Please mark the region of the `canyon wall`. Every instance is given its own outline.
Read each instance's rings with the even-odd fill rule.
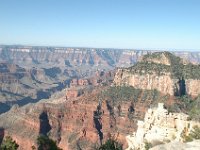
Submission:
[[[10,135],[20,145],[19,149],[21,150],[30,149],[32,145],[36,145],[36,139],[40,133],[46,134],[48,133],[51,138],[56,141],[59,146],[64,150],[74,150],[78,147],[87,150],[92,150],[95,144],[99,144],[107,140],[110,134],[116,136],[119,141],[123,144],[124,148],[127,147],[125,136],[133,130],[133,125],[128,117],[130,102],[124,102],[121,106],[121,115],[117,115],[117,110],[107,103],[106,101],[98,102],[98,98],[96,93],[91,93],[86,96],[67,100],[67,101],[60,103],[56,100],[54,100],[55,103],[46,102],[42,102],[34,104],[29,104],[21,108],[17,107],[12,108],[9,112],[0,115],[0,125],[4,131],[4,137]]]
[[[144,89],[149,90],[156,89],[164,94],[168,94],[174,96],[190,95],[196,98],[200,94],[200,90],[199,86],[200,82],[200,66],[193,64],[182,59],[168,52],[156,52],[156,53],[144,55],[141,60],[134,65],[130,67],[126,68],[118,68],[116,72],[114,80],[114,84],[118,86],[124,85],[128,86],[132,86],[138,89]]]
[[[132,86],[139,89],[145,89],[150,90],[157,89],[157,90],[166,94],[174,95],[174,84],[176,81],[175,82],[172,78],[171,80],[170,74],[167,74],[159,76],[158,75],[154,73],[155,74],[143,74],[145,75],[135,74],[131,73],[128,69],[118,69],[115,76],[114,81],[115,85],[120,86],[124,85],[128,86]]]
[[[67,66],[86,65],[110,67],[118,66],[125,67],[129,66],[137,62],[140,58],[142,56],[148,53],[156,52],[156,50],[145,50],[123,49],[110,49],[88,48],[78,48],[56,47],[43,47],[23,46],[0,46],[0,61],[4,61],[11,62],[15,64],[26,65],[36,65],[44,64],[42,65],[60,66],[64,67]],[[171,51],[172,53],[194,63],[200,63],[200,52]]]
[[[144,89],[151,90],[156,89],[161,92],[165,94],[176,95],[180,95],[181,91],[184,90],[186,94],[196,97],[200,94],[200,90],[199,86],[200,84],[200,80],[196,79],[184,79],[186,80],[174,79],[172,78],[170,73],[163,73],[163,75],[157,75],[156,73],[150,74],[142,74],[133,73],[128,69],[118,69],[116,72],[116,74],[114,80],[114,84],[118,86],[126,85],[127,86],[132,86],[139,89]]]
[[[187,94],[196,97],[200,94],[200,90],[199,86],[200,84],[200,80],[190,79],[185,79],[183,82],[184,85],[180,85],[183,83],[181,83],[182,81],[178,79],[174,79],[172,78],[170,73],[163,73],[163,75],[157,75],[156,73],[150,74],[139,74],[133,73],[128,69],[118,69],[116,72],[116,74],[114,80],[115,85],[120,86],[124,85],[128,86],[132,86],[139,89],[144,89],[151,90],[156,89],[161,92],[165,94],[175,95],[177,94],[178,96],[181,91],[181,88],[185,88],[186,95]]]
[[[200,80],[195,80],[189,79],[185,81],[186,85],[186,93],[188,94],[196,97],[197,96],[200,94]]]

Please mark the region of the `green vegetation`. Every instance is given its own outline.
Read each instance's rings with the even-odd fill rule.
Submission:
[[[145,150],[148,150],[153,147],[151,143],[145,142]]]
[[[147,54],[143,56],[143,60],[146,61],[148,59],[161,59],[161,53],[160,52],[157,52],[153,53],[147,53]]]
[[[198,121],[200,121],[200,94],[197,98],[193,99],[190,96],[186,95],[185,96],[177,97],[176,103],[175,103],[169,107],[168,108],[169,112],[183,112],[189,115],[190,119]]]
[[[193,129],[189,135],[192,139],[200,139],[200,127],[196,126],[194,126]]]
[[[0,147],[1,150],[17,150],[19,146],[10,136],[6,136],[3,141]]]
[[[146,73],[151,74],[155,73],[158,75],[162,75],[166,73],[170,73],[172,78],[175,79],[183,79],[181,78],[188,79],[200,79],[200,65],[195,65],[190,63],[185,65],[183,63],[181,58],[174,55],[168,52],[162,52],[164,53],[159,52],[155,52],[157,53],[149,54],[145,55],[142,62],[139,62],[135,65],[129,68],[131,72],[136,73],[141,75],[148,74]],[[163,54],[168,58],[171,65],[160,64],[149,61],[149,60],[153,59],[157,59],[162,61],[162,59],[161,55]]]
[[[143,117],[136,114],[135,113],[135,107],[136,103],[142,103],[148,107],[149,105],[153,106],[157,106],[157,103],[160,102],[167,102],[168,96],[162,96],[156,89],[152,90],[148,90],[136,89],[134,87],[128,86],[111,86],[105,90],[99,95],[99,99],[105,100],[107,105],[107,109],[108,109],[112,118],[115,118],[115,115],[123,117],[127,116],[129,118],[130,124],[131,126],[132,124],[137,117]],[[124,112],[121,107],[124,102],[128,103],[129,107],[128,108],[128,112]],[[95,114],[95,115],[99,116],[99,114]],[[116,110],[116,113],[113,111]]]
[[[137,74],[141,75],[150,74],[156,73],[158,75],[162,75],[168,72],[170,72],[170,66],[165,65],[161,64],[159,64],[152,62],[139,62],[133,66],[127,69],[130,69],[131,72]]]
[[[37,138],[38,150],[62,150],[55,144],[57,143],[48,137],[48,136],[41,135]]]
[[[192,119],[198,121],[200,121],[200,95],[194,100],[189,102],[189,106],[188,109],[189,115],[191,118]]]
[[[153,106],[157,106],[157,103],[160,102],[166,103],[167,101],[170,97],[169,95],[165,95],[163,96],[156,90],[149,90],[135,89],[134,87],[126,86],[112,86],[114,87],[110,87],[101,93],[100,97],[103,99],[107,99],[109,104],[112,108],[115,107],[117,108],[119,117],[121,114],[121,103],[125,101],[127,102],[131,102],[131,106],[129,106],[134,108],[134,103],[139,102],[144,103],[149,102]],[[180,97],[176,97],[176,101],[174,104],[167,107],[169,112],[182,112],[187,113],[190,117],[191,119],[195,120],[200,121],[200,97],[199,95],[196,99],[192,99],[190,96],[186,95]],[[129,115],[130,117],[131,119],[134,113],[131,111]],[[129,110],[133,110],[131,108]]]
[[[141,90],[136,89],[132,87],[124,86],[116,86],[114,87],[110,87],[101,93],[100,96],[100,98],[101,96],[104,100],[105,98],[112,102],[112,105],[116,106],[117,104],[118,103],[124,101],[128,101],[132,100],[137,101],[139,96],[141,92]]]
[[[122,150],[122,144],[121,144],[115,140],[113,139],[108,139],[105,143],[100,146],[101,147],[95,148],[98,150]]]
[[[177,113],[180,113],[181,112],[181,108],[182,108],[180,104],[176,103],[174,103],[174,104],[167,107],[169,113],[170,112],[175,113],[173,112]]]
[[[182,134],[181,132],[181,137],[183,138],[184,142],[190,142],[194,140],[199,140],[200,138],[200,127],[196,126],[194,126],[193,129],[189,134],[190,135],[186,135],[186,130],[183,130]]]
[[[144,103],[147,100],[155,101],[159,99],[160,99],[160,97],[159,93],[156,89],[152,90],[147,90],[137,89],[133,87],[129,86],[114,86],[110,87],[104,91],[99,95],[101,98],[105,98],[114,101],[113,103],[115,104],[117,102],[128,101],[137,102],[141,99]]]
[[[153,59],[162,60],[163,56],[162,58],[163,55],[168,59],[171,64],[174,63],[180,63],[181,62],[181,58],[176,56],[173,54],[169,52],[165,51],[166,52],[159,52],[149,53],[145,55],[144,54],[143,61],[148,61],[150,58],[150,60]]]

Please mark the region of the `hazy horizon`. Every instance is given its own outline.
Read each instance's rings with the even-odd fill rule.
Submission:
[[[144,50],[151,51],[165,51],[174,52],[172,51],[176,52],[175,51],[179,52],[177,51],[186,52],[199,52],[200,50],[200,49],[171,49],[167,48],[169,49],[162,48],[164,49],[148,48],[122,48],[106,47],[94,47],[78,46],[70,46],[54,45],[32,45],[16,44],[1,44],[0,42],[0,46],[20,46],[24,47],[22,46],[27,47],[48,47],[63,48],[76,48],[85,49],[83,48],[90,49],[107,49],[122,50],[139,50],[139,51],[143,50],[146,51]]]

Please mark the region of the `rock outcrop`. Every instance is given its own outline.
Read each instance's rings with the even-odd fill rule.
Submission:
[[[179,96],[187,94],[195,97],[199,95],[200,93],[200,77],[197,76],[200,74],[200,66],[198,65],[194,65],[189,63],[183,64],[184,61],[178,57],[175,56],[167,52],[162,52],[164,53],[155,53],[144,56],[142,60],[133,66],[128,68],[119,68],[116,72],[116,74],[114,80],[115,85],[121,86],[122,85],[132,86],[136,88],[143,89],[147,89],[149,90],[156,89],[161,92],[165,94],[176,95],[174,96]]]
[[[184,150],[199,150],[200,148],[200,140],[194,140],[196,141],[188,142],[189,143],[176,142],[176,141],[165,144],[162,144],[154,147],[149,150],[173,150],[177,149]]]
[[[144,89],[151,90],[156,89],[166,94],[174,95],[174,83],[179,82],[176,80],[174,80],[171,78],[169,73],[165,73],[164,75],[159,76],[155,73],[151,74],[143,74],[143,75],[131,73],[129,69],[118,69],[115,76],[114,81],[114,83],[118,86],[124,85],[128,86],[132,86],[139,89]]]
[[[136,132],[135,132],[131,135],[127,136],[127,141],[129,146],[126,150],[137,149],[144,149],[145,147],[145,143],[152,143],[152,145],[155,145],[163,143],[167,143],[171,141],[183,141],[182,135],[183,131],[187,132],[188,135],[195,125],[200,127],[200,123],[199,122],[191,121],[189,120],[188,115],[181,113],[170,113],[164,108],[164,104],[163,103],[159,103],[157,108],[149,108],[145,115],[144,121],[138,121],[138,127]]]

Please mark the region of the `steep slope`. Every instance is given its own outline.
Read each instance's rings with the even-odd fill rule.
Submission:
[[[200,90],[199,86],[200,82],[200,66],[192,64],[168,52],[158,52],[156,53],[148,54],[144,56],[142,60],[134,65],[134,66],[127,68],[118,69],[115,76],[114,83],[117,85],[127,85],[132,86],[136,88],[143,89],[156,89],[161,92],[165,94],[176,95],[183,95],[187,94],[193,96],[198,96],[199,93],[200,95]]]
[[[147,110],[148,106],[159,101],[167,101],[170,97],[167,98],[156,91],[144,91],[127,87],[109,87],[101,85],[88,92],[84,92],[81,96],[67,99],[63,93],[58,93],[58,96],[54,96],[50,99],[43,100],[35,104],[28,104],[27,106],[19,107],[16,105],[8,112],[0,115],[0,126],[4,132],[4,137],[7,135],[11,135],[17,142],[20,146],[20,149],[25,149],[29,148],[33,145],[36,145],[36,138],[40,133],[47,134],[57,142],[59,146],[65,150],[74,150],[80,147],[83,149],[93,149],[94,144],[100,144],[100,142],[104,142],[108,138],[109,134],[115,135],[120,142],[123,143],[124,148],[127,148],[126,135],[131,134],[136,128],[137,119],[142,119],[146,110]]]
[[[119,142],[123,143],[124,148],[127,148],[126,136],[136,130],[137,126],[137,119],[143,120],[146,110],[159,102],[165,103],[168,108],[176,102],[172,94],[171,96],[166,92],[165,94],[163,91],[159,92],[156,88],[140,88],[140,84],[138,83],[139,87],[123,86],[126,82],[127,85],[131,84],[125,80],[122,82],[118,77],[120,86],[111,86],[103,84],[94,84],[93,88],[87,92],[84,91],[79,97],[67,95],[69,89],[66,90],[67,97],[63,94],[59,97],[52,97],[52,99],[47,99],[35,104],[30,104],[21,108],[15,105],[9,112],[0,115],[0,125],[3,136],[10,135],[19,143],[21,149],[25,149],[29,148],[33,145],[36,145],[36,138],[40,133],[47,134],[56,141],[59,146],[65,150],[74,150],[79,148],[86,149],[93,149],[94,145],[103,142],[108,138],[109,134],[116,136]],[[173,59],[178,60],[182,59],[175,59],[176,57],[168,53],[164,53],[159,63],[152,62],[152,60],[143,60],[134,66],[127,69],[122,69],[122,76],[124,76],[124,70],[127,70],[127,77],[133,74],[138,74],[138,78],[147,74],[151,75],[154,74],[159,77],[165,75],[171,80],[174,81],[174,75],[170,71]],[[93,86],[87,84],[93,80],[89,79],[84,79],[74,78],[70,83],[70,88],[82,87]],[[112,73],[105,74],[101,71],[97,73],[96,80],[104,80],[104,77],[112,78]],[[48,72],[49,76],[54,76],[54,74]],[[167,59],[163,62],[162,62],[163,56]],[[117,72],[115,79],[116,82],[116,76],[121,77]],[[168,55],[173,58],[169,60]],[[181,101],[180,101],[175,104],[181,104]],[[19,127],[24,130],[18,130]],[[148,66],[152,69],[147,69]],[[161,79],[159,79],[162,85]],[[139,82],[142,82],[144,79]]]
[[[79,99],[62,103],[55,104],[55,102],[49,103],[49,102],[34,104],[30,104],[27,106],[21,108],[15,107],[10,111],[0,116],[1,121],[0,124],[4,131],[4,136],[11,135],[17,142],[20,146],[20,149],[30,149],[32,145],[36,145],[36,140],[37,136],[41,133],[45,134],[49,133],[50,137],[57,141],[60,147],[66,150],[74,150],[80,147],[83,149],[92,149],[93,146],[98,143],[102,140],[107,139],[108,133],[114,133],[118,134],[118,138],[125,143],[125,133],[131,128],[124,122],[129,118],[125,117],[120,117],[116,116],[117,123],[113,127],[111,119],[110,113],[105,102],[103,102],[100,109],[97,109],[98,103],[96,93],[91,94],[93,95],[84,96],[84,98]],[[124,104],[121,108],[125,108],[125,113],[127,110],[128,104]],[[100,116],[99,112],[103,112]],[[116,128],[119,132],[116,133]]]

